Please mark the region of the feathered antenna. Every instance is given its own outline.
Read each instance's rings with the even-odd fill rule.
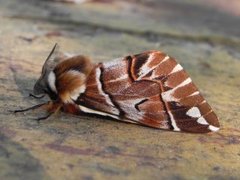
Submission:
[[[45,89],[47,84],[48,76],[51,70],[55,67],[56,63],[55,64],[54,60],[56,57],[57,56],[53,54],[56,54],[57,51],[58,53],[57,48],[59,47],[57,43],[56,43],[52,49],[50,53],[45,61],[45,62],[42,68],[42,72],[40,77],[37,81],[34,86],[34,95],[44,94],[45,93]]]
[[[55,55],[53,58],[53,54],[56,54],[58,51],[59,47],[57,43],[56,42],[50,53],[45,61],[44,65],[43,66],[42,72],[45,72],[46,70],[51,68],[50,60],[51,61],[53,61],[55,57]]]

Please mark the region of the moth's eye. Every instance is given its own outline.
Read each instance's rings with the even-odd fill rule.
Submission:
[[[45,94],[49,94],[49,89],[48,88],[44,88],[43,90]]]

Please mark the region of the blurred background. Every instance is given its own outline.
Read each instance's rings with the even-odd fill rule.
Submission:
[[[81,179],[85,180],[106,179],[239,179],[240,175],[240,108],[240,0],[234,0],[75,0],[0,0],[0,128],[0,179]],[[112,121],[99,117],[75,117],[63,114],[39,124],[30,119],[36,115],[32,113],[14,115],[8,112],[9,109],[16,109],[33,105],[40,102],[27,97],[40,73],[43,62],[56,42],[60,45],[61,51],[76,54],[83,54],[91,57],[94,62],[108,61],[112,59],[152,49],[163,51],[177,59],[185,68],[219,117],[222,129],[216,133],[205,135],[180,134]]]

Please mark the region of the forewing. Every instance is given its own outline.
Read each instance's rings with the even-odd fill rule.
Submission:
[[[109,115],[117,119],[125,121],[130,121],[161,129],[171,129],[176,131],[199,132],[204,132],[215,131],[219,129],[219,125],[218,120],[215,114],[199,92],[188,75],[178,63],[172,58],[163,53],[156,51],[149,51],[135,55],[117,59],[107,63],[99,64],[90,74],[86,84],[86,90],[79,98],[77,102],[82,110],[89,113],[94,113],[104,115]]]
[[[77,102],[80,106],[81,110],[88,113],[92,113],[104,115],[108,115],[117,119],[124,121],[129,121],[135,123],[140,123],[149,126],[153,127],[166,129],[170,129],[171,127],[168,120],[168,115],[161,99],[160,92],[161,92],[158,83],[151,81],[146,80],[142,81],[136,81],[131,77],[131,73],[132,57],[128,56],[130,57],[116,59],[112,61],[107,63],[99,64],[90,74],[86,84],[86,89],[84,93],[79,97]]]

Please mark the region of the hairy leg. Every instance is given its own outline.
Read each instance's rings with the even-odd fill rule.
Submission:
[[[13,110],[12,112],[16,113],[20,112],[24,112],[37,109],[38,108],[48,105],[49,102],[45,103],[39,104],[23,109]]]
[[[46,116],[38,117],[33,119],[39,121],[47,119],[52,115],[58,113],[62,106],[62,103],[57,102],[53,102],[49,101],[49,102],[36,105],[28,108],[16,110],[12,111],[15,113],[22,112],[24,112],[37,109],[41,107],[41,108],[45,109],[48,113]]]
[[[59,111],[61,109],[62,105],[61,103],[57,103],[51,102],[50,106],[45,109],[49,112],[48,113],[46,116],[35,118],[35,120],[39,121],[48,119],[51,115],[56,115]]]

